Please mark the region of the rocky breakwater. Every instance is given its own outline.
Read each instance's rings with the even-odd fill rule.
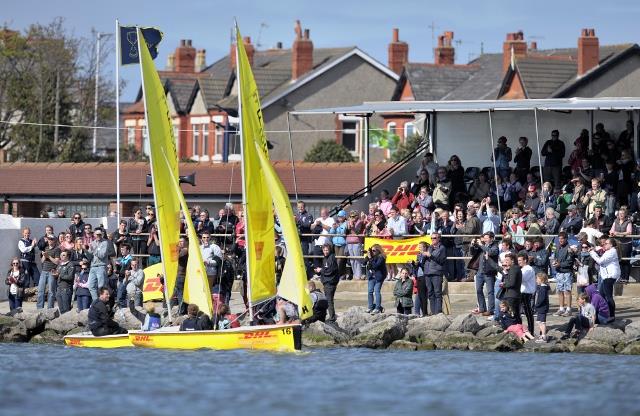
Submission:
[[[361,307],[352,307],[338,317],[334,326],[317,321],[303,330],[303,344],[308,347],[358,347],[379,349],[426,350],[449,350],[545,352],[549,353],[564,352],[640,354],[640,322],[632,322],[628,320],[619,320],[610,325],[601,325],[580,339],[561,339],[566,325],[561,325],[548,331],[549,342],[541,344],[531,341],[523,343],[491,322],[468,314],[449,316],[442,314],[421,318],[413,315],[383,314],[370,315]]]
[[[88,318],[88,310],[77,312],[73,310],[61,315],[57,308],[26,312],[20,310],[7,315],[0,315],[0,342],[22,342],[45,343],[62,343],[65,335],[89,331],[87,326]],[[127,329],[140,329],[140,322],[127,310],[120,310],[115,313],[114,320]]]

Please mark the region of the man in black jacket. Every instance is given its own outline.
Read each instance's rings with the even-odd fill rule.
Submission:
[[[339,282],[338,263],[333,253],[331,253],[331,244],[324,244],[322,247],[323,258],[322,259],[322,266],[315,269],[315,272],[320,275],[328,305],[328,311],[329,317],[325,320],[332,322],[336,320],[334,305],[334,297],[337,286]]]
[[[481,243],[475,239],[471,244],[470,251],[472,255],[479,254],[478,270],[475,277],[475,281],[478,305],[477,309],[473,311],[476,314],[480,314],[484,316],[491,316],[495,308],[495,291],[494,286],[498,268],[499,248],[494,240],[495,234],[489,230],[482,235]],[[484,285],[487,284],[488,310],[487,303],[484,296]]]
[[[504,290],[504,298],[511,308],[516,318],[516,323],[521,324],[522,322],[520,313],[522,273],[520,268],[516,262],[516,255],[512,253],[509,253],[505,255],[503,263],[503,279],[501,286]]]
[[[446,249],[441,242],[441,235],[438,233],[431,233],[431,239],[432,243],[423,254],[426,259],[426,279],[429,302],[432,315],[442,313],[442,289],[443,277],[445,273],[445,268],[447,260]],[[427,312],[423,310],[423,315]]]
[[[213,325],[210,319],[205,313],[199,314],[199,307],[195,304],[189,304],[187,308],[187,312],[188,316],[181,324],[179,330],[182,331],[196,331],[211,330],[213,329]]]
[[[92,304],[89,310],[88,317],[88,326],[94,336],[101,336],[117,334],[126,334],[128,331],[120,327],[112,318],[111,310],[109,306],[110,293],[109,289],[105,287],[101,287],[98,291],[98,298]]]

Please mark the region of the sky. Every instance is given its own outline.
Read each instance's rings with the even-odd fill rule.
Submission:
[[[466,63],[481,52],[500,52],[507,33],[522,30],[527,41],[536,41],[539,49],[562,47],[576,47],[581,28],[594,28],[601,44],[640,43],[637,20],[640,15],[640,1],[626,0],[593,1],[559,0],[516,1],[486,0],[427,1],[333,0],[312,1],[302,0],[251,1],[185,0],[179,1],[157,0],[114,0],[97,2],[84,0],[30,0],[10,1],[4,0],[0,20],[7,28],[23,30],[33,23],[47,24],[57,17],[64,17],[67,31],[75,36],[91,38],[93,29],[105,33],[115,33],[115,20],[127,25],[157,26],[165,33],[156,63],[159,69],[164,68],[168,54],[174,51],[181,39],[191,39],[195,48],[206,49],[207,65],[229,53],[230,37],[235,17],[244,36],[250,36],[259,49],[267,49],[280,42],[289,49],[294,38],[294,23],[299,19],[304,30],[309,28],[314,47],[333,47],[356,46],[386,65],[388,44],[391,40],[392,28],[400,28],[400,39],[409,44],[409,61],[414,62],[432,62],[433,32],[437,36],[446,30],[453,31],[456,50],[456,63]],[[124,66],[119,75],[127,82],[120,101],[130,102],[134,100],[140,84],[139,68]],[[105,76],[115,76],[115,57],[113,53],[101,65],[108,69]],[[115,36],[103,38],[114,51]]]

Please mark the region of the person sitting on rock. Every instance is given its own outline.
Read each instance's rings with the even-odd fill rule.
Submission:
[[[189,304],[187,308],[187,317],[181,324],[179,330],[182,331],[201,331],[214,329],[212,323],[210,319],[205,313],[199,314],[199,307],[195,304]]]
[[[88,326],[94,336],[102,336],[118,334],[126,334],[127,330],[119,326],[113,319],[111,309],[109,306],[110,293],[109,289],[105,287],[101,287],[98,291],[98,298],[94,301],[89,309],[88,318]]]
[[[528,340],[533,340],[534,336],[524,328],[524,326],[520,323],[508,302],[504,300],[500,302],[500,312],[497,320],[505,332],[514,334],[521,342],[525,342]],[[518,312],[518,318],[519,318],[519,310]]]
[[[144,309],[146,313],[143,313],[137,310],[135,304],[135,300],[130,297],[128,304],[129,309],[133,316],[141,322],[141,331],[152,331],[157,329],[162,326],[161,321],[161,315],[155,312],[155,304],[152,302],[144,302]]]
[[[593,305],[590,303],[591,299],[589,293],[584,292],[578,297],[579,311],[575,316],[570,319],[567,327],[561,339],[566,339],[570,337],[570,335],[577,338],[581,336],[586,332],[591,332],[595,326],[596,316],[596,311]],[[572,333],[575,326],[576,331]]]

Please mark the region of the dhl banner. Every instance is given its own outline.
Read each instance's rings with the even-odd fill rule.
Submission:
[[[161,277],[163,272],[162,265],[161,263],[157,263],[144,269],[143,302],[154,300],[163,299],[163,285],[161,281]]]
[[[418,253],[418,246],[420,242],[426,242],[427,244],[431,244],[431,236],[422,236],[407,239],[395,240],[365,237],[364,247],[365,251],[375,244],[379,244],[382,248],[386,256],[386,264],[408,263],[415,260]]]

